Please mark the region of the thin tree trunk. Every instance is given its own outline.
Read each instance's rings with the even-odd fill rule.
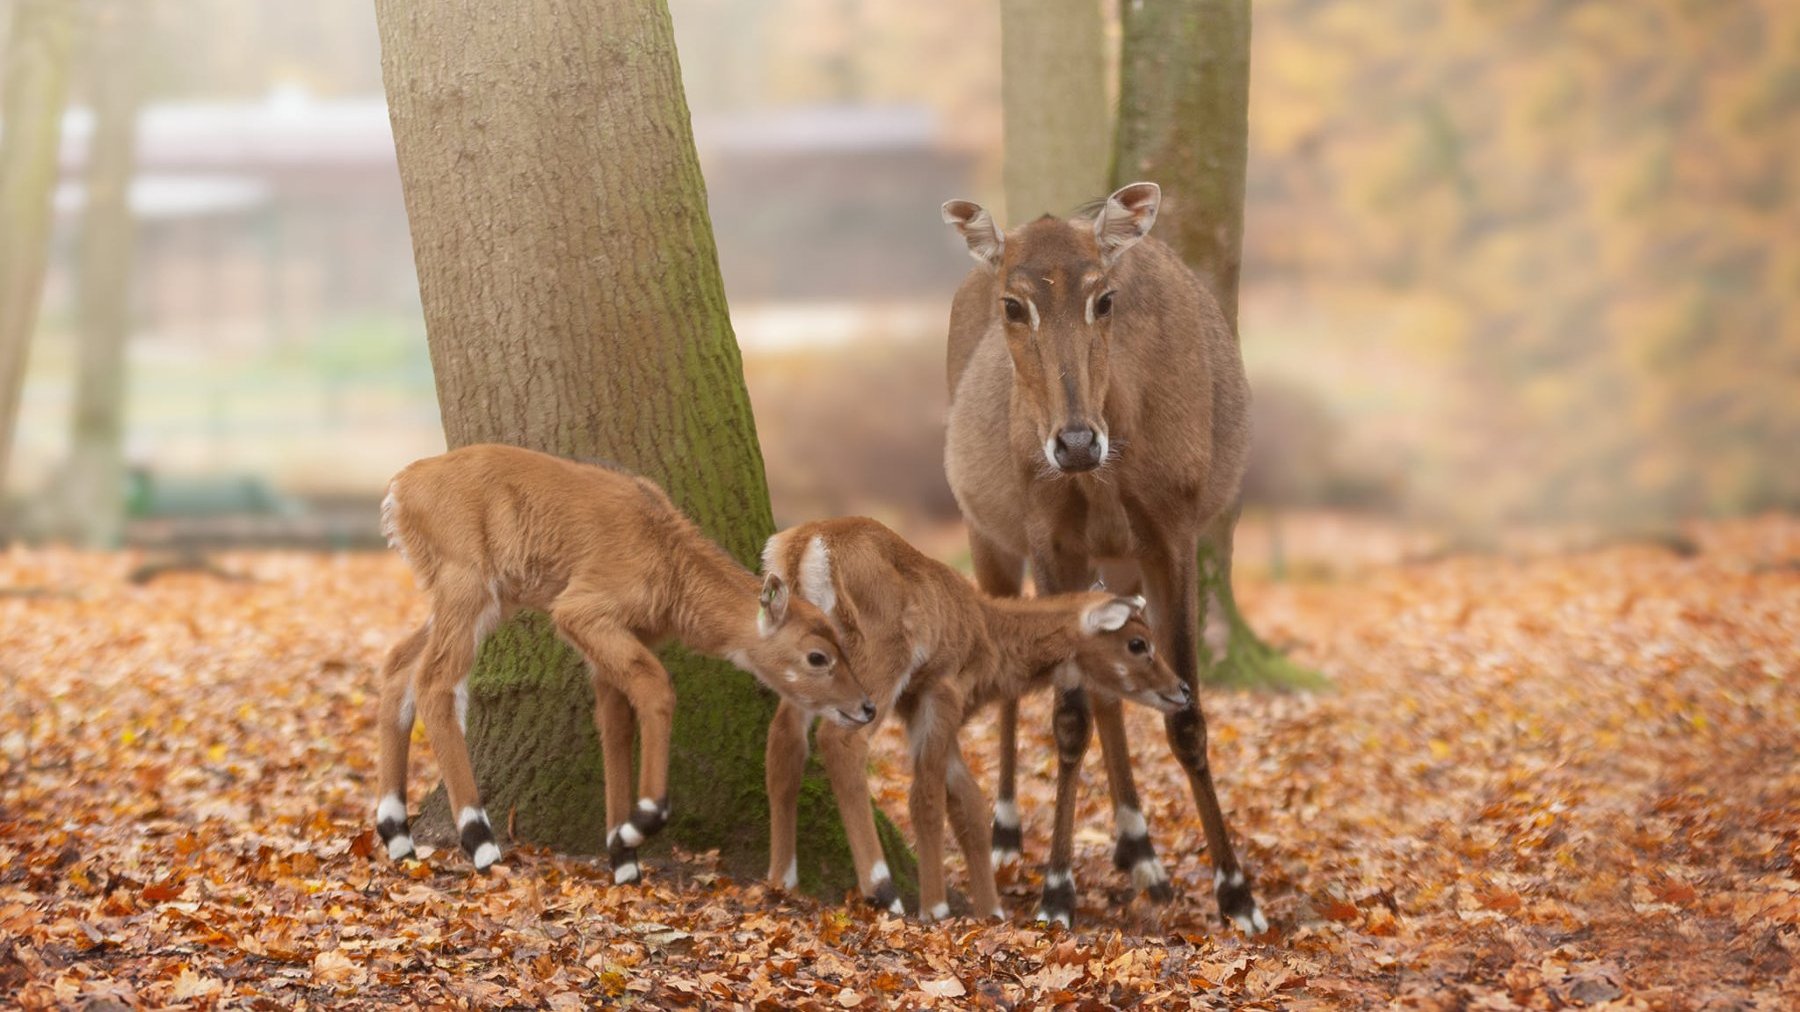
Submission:
[[[1212,291],[1236,335],[1248,143],[1247,125],[1251,19],[1251,0],[1161,0],[1122,4],[1121,84],[1112,181],[1115,187],[1137,180],[1158,181],[1164,194],[1154,233],[1175,248]],[[1209,681],[1256,685],[1317,685],[1319,676],[1293,664],[1258,638],[1239,610],[1231,584],[1232,547],[1238,511],[1234,508],[1207,526],[1200,554]]]
[[[1014,226],[1044,214],[1066,215],[1083,202],[1105,196],[1111,143],[1105,71],[1104,33],[1099,0],[1001,0],[1005,220]]]
[[[29,342],[36,323],[51,227],[51,199],[56,185],[61,121],[66,100],[74,4],[67,0],[17,0],[5,56],[4,108],[0,120],[0,492],[4,492],[20,405]]]
[[[1236,332],[1248,143],[1247,125],[1251,20],[1251,0],[1159,0],[1153,3],[1124,3],[1120,93],[1113,176],[1115,187],[1137,180],[1157,181],[1164,191],[1155,234],[1175,248],[1211,288],[1228,322]]]
[[[760,453],[729,318],[665,0],[461,0],[428,3],[376,0],[384,68],[444,426],[451,446],[496,440],[569,456],[609,458],[660,483],[687,513],[737,558],[752,566],[773,526]],[[527,616],[488,641],[471,684],[470,745],[488,810],[520,837],[567,851],[597,852],[604,834],[599,753],[588,677],[541,616]],[[730,666],[670,649],[663,655],[677,686],[669,837],[695,850],[718,848],[728,870],[748,876],[765,868],[768,828],[761,759],[774,699]],[[854,882],[847,847],[827,786],[815,774],[802,795],[802,885],[837,895]],[[427,804],[423,825],[435,814],[448,827],[440,792]]]
[[[124,520],[123,423],[130,311],[130,266],[136,231],[129,202],[140,91],[141,50],[144,44],[143,0],[109,0],[96,6],[93,19],[94,119],[86,177],[86,203],[80,238],[78,292],[79,354],[70,457],[60,482],[61,520],[72,539],[91,548],[115,548],[122,540]]]

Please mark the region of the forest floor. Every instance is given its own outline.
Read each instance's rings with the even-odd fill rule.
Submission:
[[[1110,864],[1110,813],[1091,751],[1077,837],[1078,930],[1044,930],[1029,922],[1048,834],[1053,771],[1045,700],[1027,706],[1022,785],[1028,862],[1003,876],[1011,922],[937,925],[784,895],[717,875],[706,855],[651,854],[645,887],[614,887],[602,865],[519,847],[485,878],[455,852],[396,867],[379,854],[370,830],[373,667],[423,604],[393,558],[259,553],[222,558],[244,581],[186,573],[130,584],[136,556],[17,550],[0,561],[0,1006],[584,1006],[808,1008],[1039,1007],[1795,1008],[1800,991],[1800,520],[1771,518],[1690,528],[1694,554],[1632,543],[1560,555],[1460,556],[1243,585],[1245,609],[1268,637],[1334,680],[1334,690],[1306,695],[1211,693],[1206,698],[1219,788],[1273,930],[1248,940],[1218,924],[1193,804],[1151,713],[1131,715],[1152,836],[1181,895],[1165,907],[1134,898]],[[877,759],[885,808],[903,817],[898,737],[885,729]],[[992,725],[972,726],[965,749],[991,784]],[[436,776],[427,749],[415,749],[414,797]]]

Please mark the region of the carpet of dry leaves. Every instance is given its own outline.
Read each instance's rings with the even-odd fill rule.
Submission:
[[[1039,875],[1032,863],[1005,876],[1012,922],[935,925],[787,896],[716,875],[705,855],[659,855],[644,888],[616,888],[595,862],[517,849],[487,878],[453,852],[398,868],[378,854],[370,833],[373,665],[422,606],[402,568],[389,557],[256,553],[219,560],[248,581],[194,573],[129,584],[135,557],[21,549],[0,558],[0,1001],[28,1007],[398,1005],[834,1008],[939,1007],[1796,1007],[1800,992],[1800,521],[1772,518],[1693,528],[1697,555],[1632,544],[1568,555],[1460,557],[1243,586],[1247,610],[1270,637],[1335,680],[1335,691],[1310,695],[1216,694],[1208,699],[1215,769],[1274,931],[1248,941],[1216,923],[1198,822],[1153,715],[1133,714],[1149,818],[1182,898],[1163,908],[1135,899],[1109,864],[1110,822],[1096,762],[1090,766],[1078,846],[1079,930],[1072,934],[1028,924]],[[1021,783],[1031,856],[1045,852],[1053,769],[1042,733],[1029,744]],[[902,795],[897,738],[886,731],[878,758],[887,802]],[[971,728],[970,757],[991,764],[991,725]],[[428,750],[415,750],[414,797],[434,774]],[[1028,708],[1027,727],[1046,727],[1042,700]]]

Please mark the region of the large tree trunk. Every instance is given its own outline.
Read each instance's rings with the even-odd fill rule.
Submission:
[[[78,318],[80,343],[70,456],[59,483],[61,507],[56,523],[76,542],[94,548],[115,548],[122,541],[124,518],[123,414],[125,401],[126,345],[130,327],[129,275],[135,228],[128,196],[134,168],[135,131],[141,86],[139,69],[144,41],[143,0],[107,0],[94,5],[92,54],[94,127],[90,142],[86,178],[86,202],[79,245]]]
[[[1105,196],[1110,152],[1108,96],[1105,84],[1104,34],[1099,0],[1001,0],[1005,220],[1014,226],[1045,214],[1067,215],[1083,202]]]
[[[1142,179],[1158,182],[1164,191],[1155,234],[1174,247],[1211,290],[1236,334],[1248,144],[1247,129],[1251,18],[1250,0],[1161,0],[1122,4],[1121,82],[1113,175],[1114,187]],[[1231,584],[1232,545],[1238,512],[1234,509],[1208,526],[1200,554],[1209,681],[1258,685],[1316,684],[1318,676],[1295,665],[1260,640],[1240,613]]]
[[[5,56],[4,105],[0,120],[0,492],[4,491],[20,403],[29,342],[36,323],[51,224],[51,198],[56,184],[61,121],[66,100],[74,4],[69,0],[17,0]],[[5,516],[0,512],[0,536],[4,535]]]
[[[494,440],[569,456],[611,459],[660,483],[688,514],[737,558],[751,566],[773,528],[760,453],[729,318],[665,0],[462,0],[428,3],[376,0],[384,67],[443,422],[451,446]],[[587,676],[541,616],[525,616],[486,644],[471,684],[470,748],[484,797],[502,831],[564,851],[599,852],[604,841],[601,764]],[[765,868],[768,828],[761,759],[774,699],[733,667],[672,649],[663,654],[677,687],[670,795],[675,816],[665,836],[695,850],[717,848],[730,872],[751,876]],[[846,843],[828,788],[815,773],[803,794],[801,884],[836,895],[855,883]],[[420,831],[448,823],[441,790],[426,803]]]

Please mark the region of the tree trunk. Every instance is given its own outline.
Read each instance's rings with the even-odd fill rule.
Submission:
[[[57,179],[61,120],[66,100],[74,5],[68,0],[17,0],[5,56],[4,105],[0,120],[0,494],[4,489],[21,399],[29,341],[36,324],[51,225],[51,200]]]
[[[1113,170],[1114,187],[1144,179],[1161,184],[1163,198],[1155,230],[1210,287],[1236,335],[1245,189],[1251,16],[1250,0],[1163,0],[1122,4],[1121,84]],[[1208,645],[1207,680],[1220,683],[1290,686],[1318,684],[1319,676],[1294,664],[1259,639],[1239,611],[1231,585],[1232,544],[1238,513],[1234,508],[1207,526],[1200,555],[1204,637]]]
[[[450,445],[501,441],[572,457],[605,457],[659,482],[695,521],[738,559],[752,566],[772,526],[762,463],[727,308],[665,0],[464,0],[427,4],[376,0],[384,68],[442,416]],[[586,672],[540,616],[526,616],[487,642],[471,682],[470,747],[485,801],[502,831],[567,852],[598,853],[604,842],[601,763]],[[662,654],[677,686],[670,794],[675,816],[665,836],[693,850],[718,849],[729,872],[760,874],[767,856],[767,811],[761,760],[774,698],[728,665],[671,649]],[[853,869],[829,789],[815,771],[802,797],[802,885],[834,896],[853,885]],[[428,801],[419,826],[449,828],[441,790]]]
[[[1067,215],[1081,203],[1105,196],[1110,143],[1105,77],[1104,38],[1099,0],[1001,0],[1005,220],[1015,226],[1045,214]]]
[[[139,72],[144,36],[143,0],[108,0],[94,8],[92,54],[94,127],[89,147],[77,293],[80,348],[69,460],[60,481],[60,524],[74,541],[92,548],[115,548],[122,542],[124,518],[123,414],[125,401],[126,347],[130,326],[129,275],[135,228],[129,201],[141,80]]]

